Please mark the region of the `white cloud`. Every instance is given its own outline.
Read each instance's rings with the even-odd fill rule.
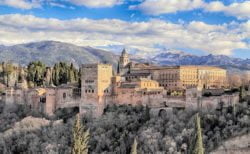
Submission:
[[[189,23],[187,27],[190,31],[194,31],[200,33],[218,32],[224,32],[222,31],[226,32],[227,30],[225,26],[219,25],[209,25],[203,22],[199,21],[193,21]]]
[[[191,10],[195,9],[200,8],[203,6],[203,1],[201,0],[163,0],[145,0],[145,1],[141,3],[138,5],[130,6],[130,9],[138,9],[142,11],[147,14],[153,15],[157,15],[169,13],[174,13],[178,11],[184,11]]]
[[[74,10],[76,8],[74,7],[69,5],[65,5],[57,2],[55,2],[51,0],[52,1],[48,1],[47,4],[52,7],[56,7],[68,9]]]
[[[63,8],[67,8],[67,6],[59,3],[53,2],[48,3],[50,4],[50,6]]]
[[[41,1],[43,0],[31,0],[33,1],[25,0],[0,0],[0,5],[6,5],[12,7],[23,9],[28,9],[37,8],[41,7]]]
[[[115,5],[121,4],[123,0],[70,0],[70,2],[77,5],[81,5],[91,8],[100,8],[107,7],[111,7]]]
[[[228,15],[238,17],[236,18],[243,19],[249,19],[250,17],[250,1],[233,1],[228,5],[224,5],[223,2],[219,1],[214,1],[207,3],[203,0],[152,0],[146,0],[141,3],[137,5],[134,5],[130,6],[130,9],[135,9],[140,10],[146,14],[158,16],[157,15],[172,13],[174,13],[180,11],[185,11],[197,9],[202,9],[208,12],[222,12]]]
[[[226,6],[222,2],[218,1],[214,1],[214,2],[209,3],[205,6],[205,10],[209,12],[223,12],[228,15],[234,16],[240,19],[249,18],[250,18],[250,1],[241,2],[241,3],[236,2]]]
[[[12,7],[23,9],[27,9],[40,8],[45,4],[47,4],[51,6],[53,6],[65,8],[70,8],[72,9],[74,7],[68,7],[58,1],[54,0],[0,0],[0,5],[6,5]],[[66,0],[69,2],[76,5],[89,7],[90,8],[96,8],[113,7],[114,5],[118,5],[123,3],[123,0]]]
[[[0,44],[8,44],[6,45],[45,40],[52,40],[72,43],[78,45],[98,47],[99,46],[122,45],[138,49],[151,54],[157,51],[155,45],[165,46],[167,48],[185,48],[206,51],[215,54],[224,54],[229,55],[236,49],[249,49],[249,44],[248,44],[242,40],[249,38],[250,34],[250,22],[246,22],[241,24],[237,23],[218,25],[210,25],[202,22],[194,21],[187,24],[176,24],[160,20],[151,20],[147,22],[128,22],[114,19],[90,20],[92,19],[82,18],[68,20],[48,19],[35,17],[30,15],[22,15],[17,14],[13,15],[0,15]]]

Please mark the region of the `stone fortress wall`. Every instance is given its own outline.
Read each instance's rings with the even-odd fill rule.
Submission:
[[[16,103],[17,104],[25,104],[29,106],[34,110],[45,113],[45,114],[50,115],[48,116],[53,115],[56,110],[56,109],[63,108],[78,107],[81,99],[80,100],[80,95],[76,96],[74,95],[76,95],[74,91],[75,87],[73,86],[67,85],[65,85],[57,87],[37,88],[27,89],[22,89],[6,88],[5,93],[2,97],[2,101],[8,104]]]
[[[56,87],[51,87],[27,89],[6,88],[4,95],[0,98],[7,104],[12,103],[24,104],[25,103],[33,109],[47,114],[48,115],[53,115],[56,110],[60,108],[64,108],[79,107],[81,114],[90,113],[96,116],[100,116],[103,112],[104,108],[109,104],[114,104],[141,105],[150,107],[153,110],[169,110],[169,108],[200,108],[209,110],[214,109],[221,103],[227,106],[232,105],[239,102],[239,93],[229,94],[223,94],[216,96],[212,96],[206,97],[202,95],[203,88],[209,89],[217,85],[221,89],[224,85],[224,81],[226,77],[226,71],[223,69],[214,67],[196,66],[179,66],[163,67],[146,64],[137,64],[130,62],[129,57],[125,50],[123,50],[118,66],[118,70],[116,75],[113,74],[113,67],[109,64],[86,64],[82,65],[81,70],[82,75],[81,80],[81,86],[80,90],[76,85],[64,85]],[[174,94],[175,90],[177,94]]]

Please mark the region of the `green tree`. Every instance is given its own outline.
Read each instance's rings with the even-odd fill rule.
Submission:
[[[67,71],[67,69],[65,68],[60,68],[59,75],[59,84],[66,84],[68,80]]]
[[[240,92],[239,96],[240,98],[240,102],[243,102],[246,95],[246,93],[245,86],[243,85],[241,86],[240,87]]]
[[[39,84],[40,79],[39,75],[38,70],[35,71],[34,82],[36,86]]]
[[[148,106],[147,104],[144,112],[143,120],[144,118],[145,122],[149,120],[150,120],[150,108]]]
[[[18,73],[18,82],[22,82],[23,78],[22,73],[21,75],[21,71],[19,72]]]
[[[195,121],[196,119],[196,125],[195,123],[196,127],[196,139],[194,148],[192,154],[204,154],[203,142],[202,135],[202,131],[201,127],[199,114],[197,112],[196,116]]]
[[[54,85],[58,86],[59,84],[59,69],[58,64],[55,64],[53,69],[52,76],[53,81]]]
[[[88,144],[89,140],[89,128],[86,132],[85,130],[85,127],[81,124],[80,117],[81,116],[77,115],[75,123],[73,129],[73,139],[72,154],[88,154],[88,150],[89,146]]]
[[[72,83],[73,82],[75,81],[74,72],[74,71],[70,69],[68,72],[68,82]]]
[[[56,85],[64,84],[69,83],[73,83],[77,81],[78,81],[79,75],[78,76],[78,71],[74,66],[72,63],[70,65],[64,62],[60,62],[56,64],[55,63],[53,70],[52,77],[53,75],[53,83]]]
[[[131,154],[137,154],[137,144],[138,144],[136,139],[135,137],[134,142],[131,149]]]
[[[28,70],[27,79],[29,82],[33,82],[36,86],[40,86],[44,84],[43,83],[46,71],[46,67],[45,64],[44,64],[40,61],[34,61],[36,62],[32,62],[28,64]]]
[[[6,64],[4,68],[3,72],[7,79],[7,88],[9,85],[9,79],[12,72],[13,74],[14,69],[12,64]]]
[[[76,79],[78,82],[78,87],[81,88],[81,69],[79,69],[79,72],[78,70],[75,76],[77,76]]]

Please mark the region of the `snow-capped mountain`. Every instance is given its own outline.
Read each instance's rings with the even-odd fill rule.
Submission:
[[[183,52],[175,52],[169,51],[171,52],[166,51],[168,52],[161,53],[151,58],[150,61],[152,61],[154,63],[162,65],[205,65],[218,66],[229,69],[239,69],[246,70],[250,69],[250,59],[246,59],[234,58],[228,56],[222,55],[214,55],[210,54],[205,56],[200,56],[189,54],[187,54]]]

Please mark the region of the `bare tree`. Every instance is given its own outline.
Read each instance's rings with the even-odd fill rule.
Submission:
[[[229,74],[228,77],[228,83],[231,88],[236,87],[240,87],[242,84],[242,79],[240,75],[238,74]]]

